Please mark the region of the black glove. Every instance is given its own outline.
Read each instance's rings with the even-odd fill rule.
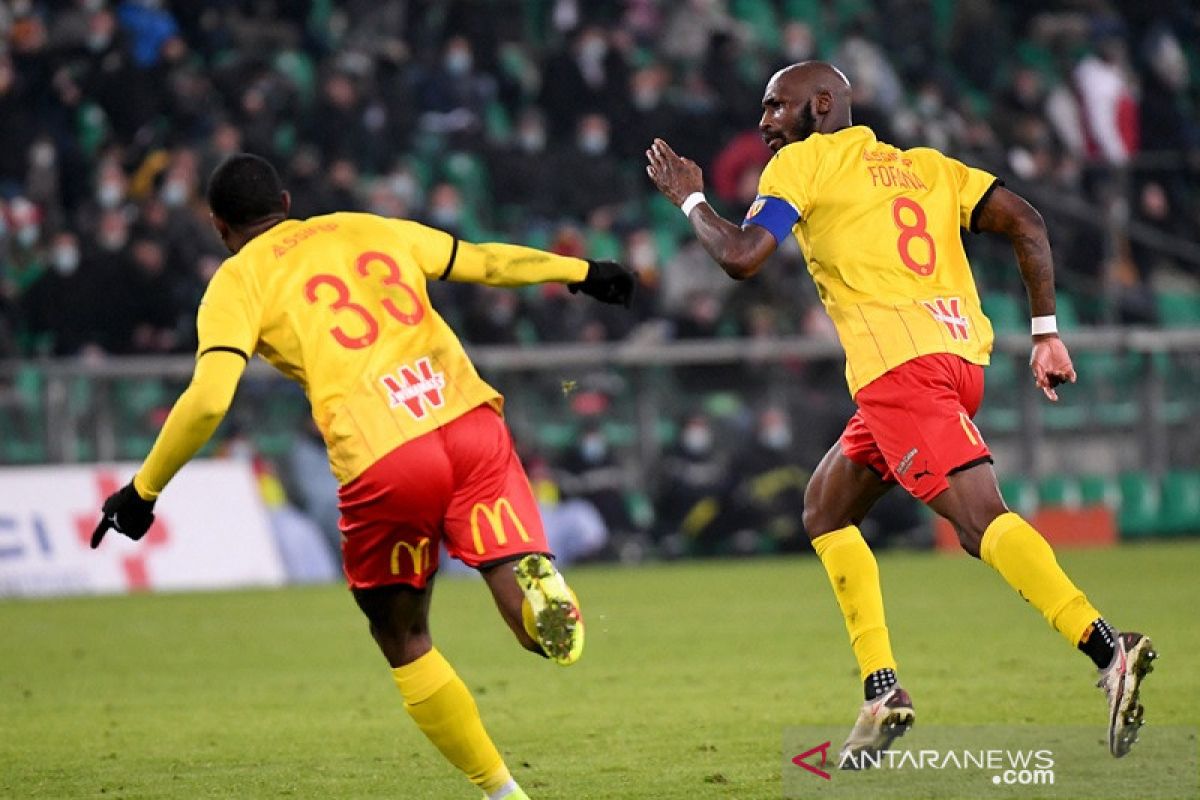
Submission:
[[[143,500],[131,482],[107,498],[102,507],[103,517],[92,535],[90,545],[92,549],[97,549],[108,529],[113,529],[135,541],[141,539],[146,533],[155,518],[153,511],[155,500]]]
[[[588,272],[583,281],[566,284],[571,293],[582,292],[595,298],[602,302],[629,307],[636,283],[636,274],[616,262],[588,260]]]

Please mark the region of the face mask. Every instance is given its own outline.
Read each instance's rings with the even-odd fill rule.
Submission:
[[[43,142],[34,146],[31,151],[31,160],[34,166],[44,169],[52,167],[56,161],[56,152],[54,146]]]
[[[520,132],[518,136],[518,144],[523,151],[529,153],[537,153],[544,150],[546,139],[545,132],[540,129],[527,129]]]
[[[655,265],[657,256],[656,248],[652,243],[642,242],[630,248],[629,254],[629,258],[631,265],[643,269],[650,268]]]
[[[658,90],[652,89],[637,90],[633,94],[633,103],[638,110],[645,111],[651,110],[657,107],[661,98],[661,94]]]
[[[73,246],[67,245],[57,247],[53,250],[52,259],[52,264],[56,272],[63,277],[69,276],[77,270],[79,263],[79,250]]]
[[[170,207],[177,207],[182,205],[186,202],[188,195],[188,189],[187,184],[183,181],[169,181],[163,186],[162,199],[165,204]]]
[[[922,115],[931,115],[936,113],[940,110],[942,105],[940,97],[933,93],[925,93],[919,96],[917,104],[918,109]]]
[[[607,134],[600,132],[587,132],[582,134],[579,139],[579,146],[582,151],[590,155],[598,155],[604,153],[608,145],[608,138]]]
[[[98,189],[97,194],[97,202],[104,208],[114,208],[122,201],[124,192],[121,185],[114,182],[103,183]]]
[[[760,440],[763,445],[769,449],[774,450],[782,450],[790,446],[792,439],[790,431],[787,427],[781,426],[772,426],[764,429],[760,435]]]
[[[494,324],[501,325],[505,325],[511,322],[515,315],[515,309],[501,304],[492,304],[488,309],[486,313],[489,320]]]
[[[117,232],[113,233],[105,233],[101,234],[98,240],[100,247],[107,252],[114,252],[118,251],[124,247],[127,241],[127,234],[123,232]]]
[[[416,181],[413,176],[407,173],[399,173],[394,175],[389,179],[388,186],[391,193],[402,200],[407,204],[412,205],[417,197],[419,189]]]
[[[581,441],[580,450],[582,457],[589,463],[597,463],[603,460],[607,454],[607,443],[601,436],[588,436]]]
[[[21,247],[27,249],[31,248],[38,242],[40,235],[40,226],[36,225],[26,225],[17,229],[15,237],[17,244]]]
[[[597,38],[590,38],[580,46],[580,56],[582,60],[592,63],[600,62],[606,54],[607,50],[607,45],[603,39]]]
[[[682,443],[684,450],[690,454],[696,455],[704,453],[710,449],[712,444],[712,433],[707,427],[699,426],[691,426],[684,430],[682,437]]]
[[[86,46],[88,50],[94,53],[98,53],[102,52],[108,48],[112,40],[112,34],[108,32],[100,32],[90,33],[86,38]]]
[[[453,227],[457,225],[461,217],[461,212],[459,208],[455,206],[443,206],[441,207],[433,208],[430,213],[431,219],[437,227]]]
[[[444,64],[448,72],[453,75],[460,76],[469,72],[472,66],[472,56],[467,50],[454,50],[446,54]]]

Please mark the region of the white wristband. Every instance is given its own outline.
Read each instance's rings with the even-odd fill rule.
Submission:
[[[702,203],[707,202],[705,195],[701,192],[697,191],[690,194],[682,203],[679,207],[685,216],[689,216],[694,208]]]
[[[1058,329],[1056,319],[1056,315],[1047,315],[1043,316],[1032,317],[1031,326],[1032,335],[1037,335],[1057,333]]]

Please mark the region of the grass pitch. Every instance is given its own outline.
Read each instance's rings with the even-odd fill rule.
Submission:
[[[389,674],[347,592],[338,586],[263,592],[145,596],[0,603],[0,798],[473,798],[479,795],[427,743],[404,713]],[[781,733],[786,726],[834,723],[847,731],[861,700],[861,687],[827,578],[814,558],[570,570],[588,621],[588,648],[582,663],[565,670],[526,654],[513,643],[480,581],[443,579],[434,591],[434,638],[476,695],[484,719],[518,779],[534,798],[779,798]],[[916,701],[921,724],[1091,724],[1101,739],[1106,711],[1089,662],[1068,646],[988,568],[968,558],[886,553],[879,557],[889,618],[902,679]],[[1149,722],[1138,748],[1154,747],[1154,724],[1200,724],[1199,541],[1062,554],[1062,564],[1114,624],[1150,632],[1163,657],[1143,694]],[[1109,758],[1097,743],[1098,768]]]

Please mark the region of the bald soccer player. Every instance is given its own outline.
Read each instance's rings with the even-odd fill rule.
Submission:
[[[288,219],[291,201],[271,163],[248,153],[229,157],[215,170],[207,191],[215,228],[231,253],[212,279],[197,312],[198,352],[193,380],[172,409],[148,457],[127,486],[108,498],[91,543],[95,549],[110,529],[139,540],[152,525],[154,503],[171,478],[207,442],[228,409],[248,359],[255,352],[304,387],[338,481],[344,570],[354,597],[390,667],[407,712],[429,740],[491,800],[526,798],[485,730],[470,691],[433,644],[428,617],[440,546],[482,574],[505,621],[525,648],[568,666],[581,657],[585,631],[577,600],[551,562],[539,512],[501,413],[502,396],[479,377],[455,335],[429,301],[428,279],[511,286],[558,281],[607,303],[629,306],[635,276],[615,263],[576,259],[509,244],[472,244],[414,222],[357,213],[338,213],[302,220]]]
[[[995,177],[928,148],[902,150],[878,140],[868,127],[852,125],[849,81],[838,69],[824,62],[805,62],[782,69],[769,80],[762,100],[761,135],[774,155],[761,175],[757,197],[740,226],[723,219],[705,202],[701,169],[657,139],[647,152],[647,172],[661,192],[684,211],[704,248],[734,280],[751,278],[786,237],[794,233],[846,354],[846,378],[857,408],[840,438],[820,462],[805,492],[804,526],[828,574],[847,627],[864,686],[865,702],[838,759],[843,768],[861,767],[908,729],[915,717],[911,698],[897,681],[876,561],[857,527],[875,501],[897,483],[952,524],[965,551],[990,566],[1074,646],[1094,661],[1108,702],[1108,746],[1112,756],[1123,757],[1136,741],[1143,714],[1138,692],[1156,654],[1148,636],[1114,630],[1059,566],[1048,543],[1029,523],[1008,509],[999,491],[988,446],[972,420],[980,404],[994,332],[980,305],[959,229],[1000,233],[1011,240],[1032,311],[1032,380],[1054,402],[1056,387],[1077,377],[1066,348],[1057,333],[1052,258],[1044,224],[1038,212]]]

